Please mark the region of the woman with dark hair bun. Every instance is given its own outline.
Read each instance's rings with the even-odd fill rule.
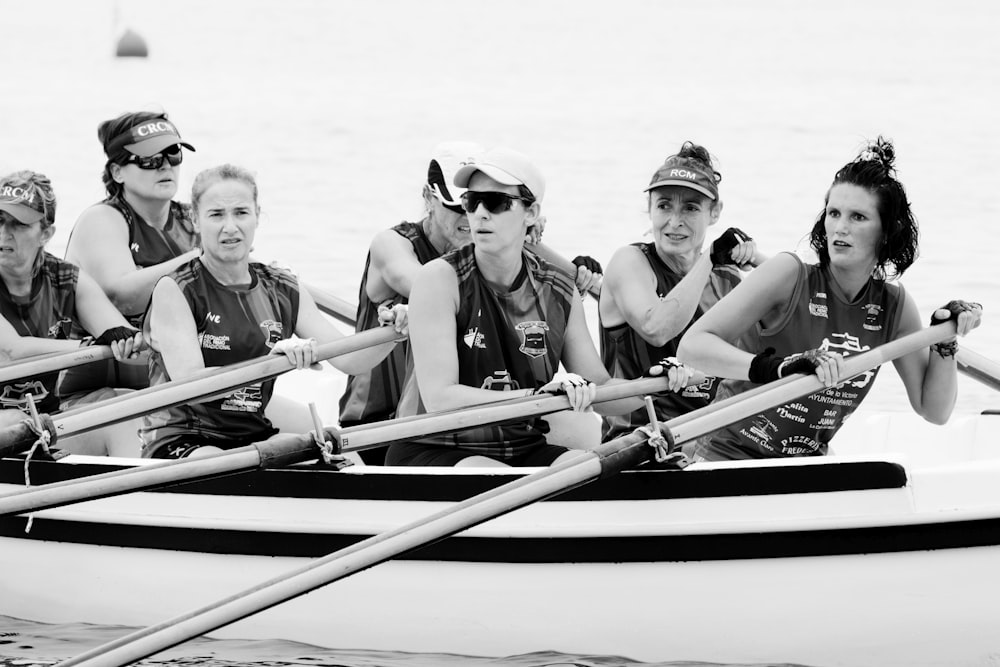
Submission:
[[[761,266],[695,324],[682,339],[678,353],[680,358],[705,372],[727,378],[717,394],[717,401],[795,372],[815,373],[826,386],[825,390],[726,427],[698,446],[697,455],[704,460],[715,460],[824,455],[834,434],[866,396],[879,369],[849,378],[842,377],[841,359],[922,329],[919,312],[913,298],[900,286],[886,281],[900,277],[918,255],[918,228],[906,194],[894,171],[895,150],[890,142],[880,137],[837,172],[811,234],[811,245],[819,256],[818,264],[806,265],[793,253],[781,253]],[[956,339],[952,339],[893,361],[915,411],[930,423],[945,424],[953,411],[957,390]],[[982,306],[955,299],[932,313],[931,325],[955,319],[958,335],[964,335],[981,324]]]
[[[163,112],[129,112],[99,123],[98,136],[107,158],[102,178],[107,192],[107,199],[86,209],[76,221],[67,245],[66,259],[80,266],[94,278],[109,298],[134,326],[141,327],[142,316],[157,280],[198,255],[199,236],[193,225],[190,205],[175,201],[184,149],[195,150],[190,144],[183,141],[176,127]],[[145,360],[129,365],[91,365],[68,372],[62,381],[71,389],[108,383],[138,388],[148,384]]]
[[[680,336],[690,324],[741,282],[741,271],[763,261],[752,238],[737,228],[726,229],[708,248],[703,248],[710,227],[719,221],[723,206],[718,186],[722,179],[707,148],[687,141],[655,171],[645,191],[652,234],[651,242],[630,244],[616,250],[607,268],[599,305],[601,354],[605,367],[614,378],[633,379],[643,376],[662,359],[675,356]],[[709,404],[717,391],[717,378],[708,377],[702,383],[684,388],[681,393],[665,392],[653,397],[657,418],[662,422]],[[628,433],[650,420],[644,409],[629,414],[603,416],[602,438],[606,441]]]

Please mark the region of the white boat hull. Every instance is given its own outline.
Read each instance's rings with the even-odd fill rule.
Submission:
[[[1000,460],[991,457],[995,417],[983,417],[953,426],[971,460],[944,465],[923,460],[909,421],[904,428],[868,425],[868,436],[884,438],[893,430],[911,444],[914,460],[849,454],[820,460],[695,465],[684,471],[632,472],[505,515],[440,543],[370,569],[212,633],[218,637],[291,639],[326,647],[503,656],[545,650],[577,654],[619,655],[641,661],[784,662],[818,665],[995,665],[1000,658],[1000,575]],[[163,621],[281,575],[341,545],[421,518],[453,502],[439,497],[481,485],[494,486],[519,474],[422,470],[423,482],[413,484],[413,471],[354,469],[342,473],[269,471],[179,487],[170,492],[145,492],[39,512],[27,536],[22,517],[0,519],[0,572],[24,574],[0,578],[0,614],[44,622],[85,622],[136,627]],[[338,481],[309,486],[317,476],[340,475]],[[350,492],[329,491],[346,481],[354,485]],[[396,489],[409,500],[390,500],[388,490]],[[9,478],[0,493],[15,490]],[[827,483],[823,492],[805,491]]]

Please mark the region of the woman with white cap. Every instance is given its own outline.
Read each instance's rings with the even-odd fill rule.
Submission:
[[[42,174],[25,169],[0,179],[0,361],[15,361],[46,353],[68,352],[90,342],[109,345],[117,359],[127,359],[137,355],[145,345],[139,331],[132,327],[106,297],[94,280],[73,264],[59,259],[43,249],[54,233],[56,199],[49,179]],[[70,396],[56,389],[57,373],[9,381],[0,387],[0,421],[5,425],[21,420],[30,411],[29,394],[37,412],[54,413],[66,407],[113,397],[117,392],[107,388]],[[135,421],[61,440],[60,447],[76,453],[135,455],[138,451]],[[83,338],[89,333],[97,339]]]
[[[546,184],[538,168],[523,154],[504,148],[494,148],[458,170],[453,183],[468,190],[461,196],[469,221],[472,243],[424,265],[412,287],[410,303],[410,336],[415,369],[408,375],[398,412],[400,416],[465,407],[543,392],[565,392],[574,410],[589,410],[598,385],[612,381],[601,363],[588,332],[574,276],[525,251],[525,243],[539,219]],[[391,465],[547,465],[578,453],[546,442],[544,422],[534,417],[522,422],[479,428],[390,446],[386,461]],[[601,404],[600,411],[633,410],[641,403],[636,398]],[[681,366],[669,370],[672,389],[685,386],[689,373]],[[553,379],[561,363],[569,373],[563,378]]]

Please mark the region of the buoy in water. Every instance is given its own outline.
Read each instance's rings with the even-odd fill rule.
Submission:
[[[138,34],[131,29],[127,29],[117,43],[116,52],[116,57],[139,57],[144,58],[148,56],[148,50],[144,39]]]

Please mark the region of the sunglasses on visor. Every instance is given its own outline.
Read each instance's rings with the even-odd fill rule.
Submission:
[[[176,145],[166,149],[160,153],[145,157],[134,155],[130,155],[126,162],[136,164],[140,169],[147,170],[155,170],[161,168],[165,159],[170,166],[176,166],[181,164],[183,160],[183,155],[181,147]]]
[[[498,214],[510,210],[515,200],[520,200],[525,202],[528,207],[535,200],[528,198],[509,194],[501,192],[478,192],[468,191],[462,194],[462,205],[466,212],[474,213],[480,204],[484,205],[489,212],[493,214]]]

